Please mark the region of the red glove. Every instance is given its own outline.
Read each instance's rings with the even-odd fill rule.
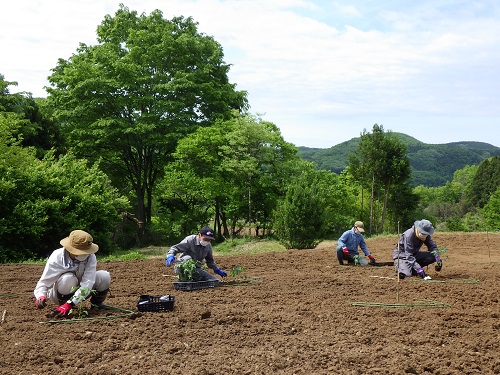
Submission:
[[[346,247],[344,247],[343,250],[344,254],[348,256],[349,254],[348,248]]]
[[[369,254],[368,257],[370,259],[370,263],[375,264],[376,262],[374,256],[371,254]]]
[[[58,307],[53,311],[53,315],[57,316],[58,317],[65,317],[70,311],[73,307],[70,303],[66,302]]]
[[[45,307],[46,305],[46,297],[44,296],[42,296],[35,300],[35,306],[39,309],[41,309]]]

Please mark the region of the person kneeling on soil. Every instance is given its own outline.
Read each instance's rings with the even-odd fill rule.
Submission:
[[[47,261],[43,272],[34,290],[35,302],[36,307],[40,309],[45,307],[48,300],[59,305],[51,314],[60,317],[67,316],[72,308],[89,297],[92,305],[101,308],[107,307],[103,304],[109,290],[111,279],[109,272],[102,270],[96,271],[97,260],[95,254],[99,249],[98,245],[94,243],[91,235],[83,230],[73,230],[69,236],[59,241],[63,247],[53,251]]]
[[[340,265],[344,264],[343,260],[347,260],[349,264],[355,264],[366,265],[369,263],[359,255],[358,246],[370,260],[370,264],[376,264],[375,259],[368,249],[362,234],[364,231],[364,224],[360,221],[356,221],[353,228],[344,232],[338,240],[336,251],[338,260]]]
[[[427,280],[432,279],[425,274],[424,267],[436,262],[435,270],[439,272],[442,268],[442,261],[439,256],[439,251],[436,244],[431,237],[434,231],[431,221],[423,219],[424,220],[415,221],[413,226],[405,231],[400,237],[398,243],[393,252],[393,258],[395,261],[395,271],[401,280],[406,277],[417,276]],[[424,252],[419,251],[424,243],[429,251]]]
[[[202,227],[199,232],[200,233],[190,235],[185,238],[179,243],[171,247],[166,254],[166,265],[169,266],[175,262],[176,254],[180,254],[177,260],[177,265],[192,259],[195,263],[196,267],[192,275],[192,281],[207,281],[220,280],[201,268],[202,263],[205,259],[207,267],[212,269],[214,273],[222,277],[226,277],[227,273],[217,267],[213,257],[213,252],[211,242],[214,238],[214,230],[207,226]],[[178,267],[174,267],[175,271],[178,276],[181,271],[182,270]]]

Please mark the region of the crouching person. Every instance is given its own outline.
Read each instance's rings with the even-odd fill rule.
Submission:
[[[43,272],[34,290],[35,304],[38,309],[44,308],[49,300],[59,306],[53,311],[53,315],[60,317],[67,316],[70,310],[79,303],[90,297],[91,304],[99,308],[107,308],[104,304],[110,286],[111,278],[109,272],[102,270],[96,271],[97,262],[95,254],[99,249],[98,245],[94,243],[91,235],[83,230],[74,230],[65,238],[60,241],[62,247],[52,252],[47,261]]]
[[[442,268],[442,261],[439,255],[439,250],[436,244],[431,237],[434,232],[434,228],[432,224],[429,220],[423,219],[424,220],[415,221],[413,226],[405,231],[400,237],[393,251],[393,258],[395,262],[395,273],[402,279],[413,276],[418,276],[426,280],[432,279],[425,272],[423,267],[436,263],[435,268],[438,273]],[[428,251],[420,251],[423,245],[427,247]]]
[[[218,268],[213,257],[213,250],[211,245],[211,241],[215,240],[213,229],[207,226],[203,226],[197,234],[193,234],[186,237],[179,243],[171,247],[166,254],[165,262],[167,267],[176,262],[176,255],[179,254],[174,270],[178,276],[180,272],[179,265],[192,259],[195,263],[195,269],[192,276],[193,281],[209,281],[220,280],[201,268],[204,260],[208,268],[213,270],[214,273],[222,277],[226,277],[228,273]]]
[[[348,264],[358,265],[368,265],[367,261],[361,257],[358,248],[358,246],[369,259],[372,265],[376,264],[375,258],[368,249],[362,233],[365,233],[363,221],[356,221],[351,229],[344,232],[338,240],[337,243],[336,253],[340,265],[344,265],[344,260],[348,260]]]

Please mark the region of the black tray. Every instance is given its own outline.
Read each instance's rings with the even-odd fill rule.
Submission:
[[[158,311],[173,310],[174,306],[175,297],[170,295],[161,296],[141,295],[137,303],[137,307],[139,311],[143,312],[152,311]]]
[[[219,285],[220,281],[218,280],[211,280],[207,281],[203,281],[181,282],[175,282],[173,283],[174,287],[176,290],[187,291],[203,289],[209,288],[213,288]]]

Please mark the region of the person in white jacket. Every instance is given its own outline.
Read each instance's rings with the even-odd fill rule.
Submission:
[[[96,271],[97,260],[95,254],[100,247],[93,242],[92,235],[82,230],[74,230],[65,238],[60,241],[62,247],[52,252],[47,261],[43,272],[34,290],[35,306],[40,309],[44,308],[49,300],[59,306],[53,311],[53,315],[60,317],[67,316],[72,308],[89,297],[91,304],[101,308],[105,308],[104,301],[110,288],[111,278],[109,272],[102,270]]]

